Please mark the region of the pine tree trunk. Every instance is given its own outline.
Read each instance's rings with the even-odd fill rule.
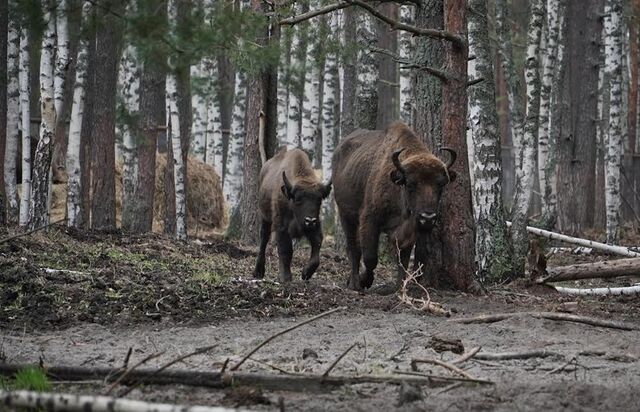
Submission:
[[[7,112],[7,81],[0,81],[0,159],[4,160],[6,140]],[[0,62],[7,62],[8,30],[8,19],[9,13],[8,0],[0,0]],[[4,173],[4,167],[0,167],[0,232],[5,232],[6,216]],[[3,63],[0,66],[0,79],[7,79],[7,65]]]
[[[54,86],[55,42],[55,21],[46,3],[43,7],[44,19],[48,23],[43,34],[40,64],[40,82],[41,120],[39,140],[35,151],[33,172],[29,226],[31,230],[49,223],[48,208],[49,178],[56,121]]]
[[[413,96],[411,84],[411,70],[399,68],[399,114],[402,121],[412,126],[413,100]],[[404,31],[398,31],[398,42],[399,56],[404,60],[410,60],[414,54],[415,45],[411,33]],[[403,4],[400,8],[400,21],[406,24],[414,24],[414,17],[415,11],[413,7]]]
[[[469,79],[483,78],[485,80],[469,88],[469,112],[472,134],[473,159],[472,163],[475,221],[475,243],[477,268],[480,280],[485,281],[500,282],[513,274],[513,263],[506,225],[501,193],[502,183],[501,151],[495,95],[495,89],[493,61],[489,38],[487,0],[471,0],[468,5],[473,11],[469,16],[469,54],[476,58],[469,61]]]
[[[538,126],[538,120],[540,101],[540,43],[545,14],[545,4],[543,0],[534,0],[531,7],[531,14],[528,32],[525,72],[527,104],[522,139],[517,145],[519,152],[518,158],[519,160],[514,203],[513,222],[511,233],[514,250],[514,261],[517,273],[524,273],[524,266],[529,247],[528,235],[526,229],[534,184],[535,161]]]
[[[138,218],[135,204],[137,200],[136,189],[138,185],[138,133],[137,120],[139,112],[140,65],[137,60],[136,48],[130,44],[125,47],[121,62],[122,89],[124,121],[122,127],[122,152],[123,158],[122,181],[122,201],[121,222],[123,231],[131,232]]]
[[[606,234],[607,243],[613,244],[617,243],[619,235],[619,217],[621,204],[620,185],[620,172],[622,149],[622,38],[622,0],[607,0],[605,4],[605,62],[606,70],[609,76],[610,88],[609,126],[606,138],[605,167]]]
[[[316,163],[314,158],[316,143],[316,138],[318,137],[320,116],[320,77],[323,70],[320,52],[319,23],[313,22],[307,27],[307,39],[305,65],[305,71],[302,76],[304,84],[304,93],[302,107],[301,147],[310,157],[312,163]],[[311,0],[310,5],[311,10],[319,8],[320,0]]]
[[[288,148],[300,147],[301,120],[302,116],[301,97],[304,87],[305,60],[306,52],[304,46],[302,26],[296,25],[292,28],[291,51],[290,64],[288,68],[289,79],[287,134],[286,144]],[[301,2],[296,2],[295,7],[295,13],[300,14],[303,10]]]
[[[171,150],[173,158],[173,174],[175,201],[175,235],[177,239],[186,239],[186,219],[185,162],[183,156],[181,133],[181,127],[187,126],[181,122],[179,102],[177,61],[170,61],[166,82],[166,89],[168,103],[167,110],[167,130],[170,134]],[[177,30],[178,21],[178,0],[169,0],[168,5],[168,13],[169,25],[172,30]]]
[[[6,139],[4,163],[4,181],[7,205],[7,223],[12,225],[18,223],[19,213],[19,206],[17,192],[17,167],[18,147],[20,119],[19,62],[20,30],[15,2],[10,2],[12,16],[10,17],[8,28],[8,40],[6,65],[7,69],[7,106]]]
[[[91,165],[91,228],[99,230],[114,230],[116,226],[115,201],[115,151],[116,95],[119,51],[118,46],[121,38],[120,27],[121,21],[113,15],[113,10],[121,14],[122,5],[121,0],[115,0],[105,4],[105,8],[96,8],[97,16],[103,24],[98,25],[96,36],[96,57],[95,86],[92,119],[93,126],[92,130],[91,149],[92,160]]]
[[[30,73],[29,36],[26,26],[21,29],[20,41],[19,76],[20,98],[21,121],[22,141],[22,167],[20,215],[19,220],[20,226],[28,226],[31,190],[31,143],[30,122],[31,118],[30,109]]]
[[[91,225],[91,201],[92,181],[91,176],[93,140],[94,116],[94,110],[96,98],[95,94],[96,88],[97,52],[96,42],[97,38],[97,30],[94,24],[87,24],[84,31],[87,35],[87,72],[85,82],[84,107],[81,126],[80,139],[80,175],[79,179],[81,194],[79,209],[81,216],[78,221],[78,225],[85,229],[89,229]],[[91,7],[86,19],[95,19],[97,15],[96,9]]]
[[[378,98],[377,105],[376,128],[379,130],[383,130],[394,121],[398,120],[399,116],[398,71],[398,63],[390,56],[378,53],[373,56],[377,62],[377,66],[379,75],[379,80],[377,86],[377,94]],[[397,55],[398,49],[398,38],[397,31],[381,20],[376,19],[374,28],[377,35],[377,47],[388,50]],[[399,21],[399,14],[398,5],[391,2],[379,5],[379,11],[386,16],[396,21]]]
[[[340,98],[340,88],[338,66],[338,57],[336,52],[330,49],[325,53],[325,61],[323,85],[322,120],[322,155],[321,162],[323,181],[329,181],[331,177],[331,165],[334,149],[338,139],[339,126],[338,121]],[[323,223],[330,227],[335,228],[335,217],[333,201],[329,200],[322,203],[322,207]],[[329,17],[329,40],[337,43],[339,30],[339,15],[335,13]]]
[[[206,163],[214,167],[221,180],[223,176],[223,142],[220,103],[219,74],[216,60],[207,60],[208,85],[209,84],[207,97],[205,101],[207,112],[206,116],[207,120],[206,133],[205,139],[206,143]]]
[[[474,244],[472,202],[466,141],[467,112],[467,72],[468,48],[447,44],[445,65],[456,75],[443,85],[443,99],[442,104],[443,124],[442,144],[456,151],[459,159],[456,165],[457,180],[446,189],[442,204],[443,215],[442,228],[442,260],[448,276],[458,290],[472,290],[476,287],[473,275],[475,271],[474,264],[475,249]],[[447,31],[466,37],[467,21],[467,0],[444,0],[444,26]]]
[[[364,12],[357,13],[357,31],[356,36],[358,48],[357,51],[357,78],[355,111],[356,125],[360,128],[375,130],[377,125],[376,117],[378,104],[378,87],[379,73],[375,57],[371,49],[376,46],[375,18],[368,13]]]
[[[196,65],[191,66],[192,98],[191,104],[193,113],[192,120],[193,139],[192,146],[192,152],[194,157],[202,162],[206,161],[206,136],[208,121],[207,116],[208,112],[207,107],[208,90],[197,87],[207,79],[206,63],[204,59]]]
[[[67,226],[79,228],[83,225],[83,219],[81,207],[82,201],[82,186],[83,182],[81,178],[81,146],[82,128],[85,105],[85,96],[87,83],[89,37],[80,37],[75,72],[75,79],[71,117],[69,131],[69,139],[67,147],[66,168],[68,176],[67,197]],[[82,7],[81,29],[86,29],[92,6],[90,0],[84,0]]]
[[[341,138],[345,137],[356,129],[355,111],[356,103],[357,71],[356,45],[353,42],[356,37],[356,14],[354,8],[346,8],[343,11],[342,33],[342,46],[345,51],[344,55],[341,61],[343,65],[342,70],[343,74],[341,83],[342,85],[342,98],[340,112],[340,134]]]

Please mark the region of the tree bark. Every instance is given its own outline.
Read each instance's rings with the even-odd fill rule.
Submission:
[[[111,11],[121,12],[122,6],[121,0],[109,0],[96,10],[98,25],[96,35],[96,60],[94,97],[92,110],[91,161],[91,228],[99,230],[114,230],[116,226],[115,199],[115,147],[116,97],[119,48],[121,36],[120,21]]]
[[[544,0],[536,0],[532,2],[527,42],[527,49],[525,71],[527,104],[522,137],[520,143],[516,145],[519,149],[517,171],[516,189],[513,212],[513,225],[511,229],[511,237],[514,250],[515,271],[524,274],[524,267],[529,248],[529,242],[526,228],[528,220],[528,214],[533,192],[534,184],[540,99],[540,44],[542,29],[546,12],[546,6]]]
[[[479,279],[497,283],[513,275],[513,260],[505,222],[505,216],[501,195],[502,181],[501,152],[496,103],[493,61],[489,37],[487,0],[471,0],[468,5],[473,12],[469,16],[469,53],[476,58],[469,61],[469,79],[483,78],[483,81],[469,88],[469,116],[471,125],[473,154],[472,161],[475,225],[475,245]]]
[[[0,159],[4,159],[5,153],[7,117],[7,81],[0,81]],[[8,19],[9,13],[8,0],[0,0],[0,62],[7,62],[8,31]],[[0,170],[0,231],[4,232],[6,221],[6,213],[4,175],[4,166]],[[7,79],[7,65],[3,63],[0,66],[0,79]]]
[[[629,19],[629,69],[630,77],[628,98],[627,103],[628,107],[627,126],[628,140],[629,144],[627,149],[629,153],[636,153],[638,98],[638,75],[639,63],[638,59],[639,55],[638,50],[638,23],[639,13],[637,1],[633,1],[632,4],[634,18]]]
[[[378,104],[378,88],[379,72],[375,57],[371,49],[376,43],[375,18],[366,12],[360,12],[356,14],[357,28],[356,38],[357,44],[357,78],[355,108],[355,119],[357,127],[371,130],[375,130],[377,125],[376,117]]]
[[[30,231],[49,223],[48,207],[49,183],[49,175],[52,157],[53,141],[55,135],[56,117],[54,102],[54,82],[53,77],[54,73],[55,33],[55,21],[46,3],[43,6],[44,20],[48,22],[42,40],[42,49],[40,63],[40,85],[41,115],[40,136],[36,149],[34,159],[33,176],[31,198],[32,203],[30,208],[29,225]]]
[[[69,131],[69,137],[67,149],[66,168],[68,176],[67,195],[67,226],[79,228],[83,226],[82,204],[82,191],[83,185],[81,169],[82,126],[85,108],[85,100],[88,72],[88,57],[90,36],[80,38],[75,73],[75,79],[71,117]],[[86,30],[92,8],[90,1],[84,0],[82,7],[81,29]]]
[[[597,109],[598,65],[600,49],[599,42],[602,26],[599,20],[603,12],[603,0],[569,0],[566,15],[572,17],[567,19],[566,55],[567,65],[562,81],[560,124],[560,133],[558,141],[558,179],[557,183],[558,201],[558,230],[569,233],[578,233],[593,226],[594,216],[596,145],[596,129]]]
[[[377,112],[377,129],[383,130],[392,122],[398,119],[399,115],[398,72],[398,65],[389,55],[377,54],[379,77],[377,93],[378,97]],[[378,35],[377,45],[381,48],[396,53],[398,49],[398,36],[397,31],[392,29],[389,25],[384,22],[377,20],[376,30]],[[380,12],[394,20],[399,20],[399,14],[398,5],[392,2],[381,4],[379,8]]]
[[[627,259],[622,259],[581,264],[570,265],[551,268],[547,268],[547,274],[535,281],[538,283],[561,282],[563,281],[589,279],[596,278],[611,278],[625,276],[635,276],[640,275],[640,258],[631,258]]]
[[[313,165],[318,163],[315,157],[315,150],[317,138],[319,137],[321,77],[323,70],[323,60],[321,55],[320,25],[316,22],[312,22],[307,28],[307,34],[305,66],[305,71],[303,75],[304,91],[302,106],[301,147],[308,155]],[[312,0],[310,3],[310,9],[317,9],[320,3],[320,0]]]
[[[342,30],[343,34],[342,41],[342,45],[345,50],[345,54],[341,60],[343,64],[342,70],[343,74],[342,79],[342,100],[340,118],[340,135],[342,139],[356,129],[356,123],[354,113],[355,111],[357,75],[355,47],[353,42],[356,37],[356,16],[354,8],[350,7],[343,10],[343,21]]]
[[[20,226],[28,226],[31,190],[31,135],[30,130],[31,126],[30,97],[30,84],[29,80],[30,74],[29,68],[30,64],[29,33],[27,28],[24,25],[21,30],[20,41],[19,75],[20,95],[21,127],[22,138],[21,155],[22,159],[21,172],[21,197],[19,222]]]
[[[56,51],[54,73],[54,104],[56,109],[56,113],[60,126],[56,130],[54,150],[52,162],[52,178],[56,181],[66,181],[65,174],[65,165],[64,156],[66,152],[68,141],[66,122],[66,110],[65,106],[68,106],[69,99],[66,95],[67,88],[66,86],[70,63],[69,57],[70,49],[70,43],[68,21],[68,17],[69,9],[67,0],[58,0],[55,7],[56,29]]]
[[[619,235],[619,223],[621,203],[620,182],[620,173],[622,150],[622,100],[623,96],[622,89],[622,4],[621,0],[608,0],[605,4],[605,61],[606,71],[609,75],[610,89],[609,126],[606,138],[605,167],[605,194],[606,216],[606,233],[607,243],[617,243]]]
[[[292,28],[290,53],[291,55],[288,70],[288,84],[289,88],[288,99],[288,110],[286,147],[291,148],[300,147],[301,116],[302,114],[301,103],[301,97],[304,89],[305,57],[306,48],[304,47],[304,43],[302,27],[297,25]],[[303,11],[301,2],[296,2],[294,8],[296,15]]]
[[[191,66],[190,71],[192,95],[191,101],[192,113],[191,127],[193,131],[193,140],[191,146],[191,152],[195,158],[202,162],[206,161],[206,133],[208,122],[208,112],[207,108],[208,92],[205,88],[200,87],[201,83],[208,79],[209,72],[206,68],[206,61],[203,59],[196,64]]]
[[[413,91],[411,85],[412,70],[405,68],[399,68],[399,116],[401,120],[410,126],[413,126],[412,116],[413,110]],[[398,31],[398,46],[400,58],[408,60],[414,56],[414,42],[413,37],[410,33],[403,31]],[[408,5],[403,5],[399,7],[400,20],[402,23],[413,25],[414,23],[415,9]]]
[[[206,116],[207,120],[206,135],[205,139],[206,143],[206,155],[205,159],[206,163],[214,167],[222,182],[224,165],[223,158],[223,146],[222,123],[220,101],[221,103],[219,85],[220,79],[217,61],[213,60],[206,60],[206,68],[209,78],[209,83],[208,94],[205,101],[207,108],[207,112]]]
[[[293,29],[291,27],[281,28],[281,36],[279,44],[280,52],[278,71],[278,82],[277,86],[278,90],[277,110],[278,122],[277,129],[278,141],[280,146],[286,146],[288,125],[289,91],[289,68],[291,53],[291,33]]]
[[[8,25],[8,40],[6,66],[7,103],[6,120],[6,133],[4,165],[4,182],[7,204],[7,223],[11,225],[18,223],[19,213],[19,207],[17,191],[17,163],[20,121],[19,118],[20,114],[19,69],[20,29],[19,25],[17,5],[18,3],[11,1],[10,17]]]
[[[466,46],[460,47],[452,43],[446,45],[447,49],[445,65],[454,74],[444,86],[442,106],[443,119],[443,146],[451,148],[457,152],[459,160],[457,164],[457,179],[446,189],[442,203],[443,212],[442,233],[442,260],[448,276],[458,290],[470,290],[476,288],[473,276],[475,272],[474,261],[475,252],[471,193],[466,138],[467,114],[467,72],[468,50]],[[467,0],[444,0],[444,27],[448,32],[455,33],[466,39],[467,11]]]

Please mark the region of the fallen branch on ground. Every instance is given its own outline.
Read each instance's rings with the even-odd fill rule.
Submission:
[[[537,279],[535,283],[543,283],[596,278],[611,278],[625,276],[640,275],[640,258],[632,258],[628,259],[621,259],[591,263],[562,266],[546,269],[547,275]]]
[[[271,341],[277,337],[285,334],[302,326],[324,317],[341,310],[345,309],[345,307],[340,307],[324,312],[318,315],[294,325],[269,337],[262,342],[241,359],[237,364],[230,369],[232,371],[238,370],[241,365],[250,357],[261,348]]]
[[[474,359],[483,360],[504,360],[527,359],[533,358],[558,357],[563,356],[559,353],[542,350],[540,351],[511,352],[495,353],[480,353],[476,355]]]
[[[329,374],[335,367],[354,347],[358,346],[358,343],[354,343],[343,352],[327,369],[323,374],[322,376],[325,377],[329,375]]]
[[[411,272],[403,267],[405,273],[405,277],[402,282],[400,289],[398,291],[398,297],[400,301],[407,304],[416,310],[430,312],[438,315],[451,316],[451,311],[445,309],[439,304],[431,301],[429,292],[417,279],[422,273],[422,264],[415,271]],[[408,288],[410,283],[414,284],[423,292],[425,297],[415,298],[408,295]],[[398,254],[400,253],[398,249]]]
[[[640,295],[640,285],[636,286],[624,287],[614,287],[592,288],[569,288],[565,287],[555,286],[554,287],[558,292],[572,295],[591,296],[604,296],[627,295]]]
[[[423,373],[419,372],[405,371],[393,371],[397,374],[428,378],[437,381],[454,381],[475,383],[493,385],[494,382],[486,380],[471,378],[471,379],[464,377],[456,377],[442,376]]]
[[[609,245],[602,243],[580,238],[573,237],[537,228],[529,226],[527,226],[527,232],[552,240],[556,240],[600,250],[619,255],[631,257],[640,257],[640,253],[633,251],[626,247],[622,246]],[[505,222],[509,228],[511,226],[511,222]]]
[[[70,412],[82,412],[86,411],[99,412],[110,412],[114,411],[121,412],[227,412],[236,411],[236,409],[221,407],[192,406],[152,403],[142,401],[101,396],[93,396],[25,391],[6,391],[0,390],[0,405],[4,405],[9,408],[16,407],[41,409],[46,404],[46,410],[55,411],[62,410]]]
[[[458,358],[452,361],[451,363],[455,365],[460,364],[471,358],[472,358],[480,351],[481,347],[476,347],[474,348],[473,348],[468,352],[464,354]]]
[[[137,363],[130,368],[124,370],[124,371],[107,389],[105,393],[107,395],[109,395],[113,389],[138,367],[144,364],[150,360],[161,356],[165,352],[158,352],[160,353],[155,353],[147,356]]]
[[[124,384],[134,384],[143,380],[146,384],[167,385],[179,384],[187,386],[215,388],[219,389],[236,386],[259,386],[266,390],[278,390],[307,392],[316,391],[325,391],[346,385],[369,383],[386,383],[395,384],[408,383],[420,385],[431,385],[436,378],[443,380],[459,380],[463,378],[428,377],[421,376],[407,377],[400,377],[392,375],[358,375],[354,376],[334,375],[327,376],[304,374],[281,375],[234,372],[228,372],[222,373],[214,372],[168,369],[158,373],[157,369],[137,369],[132,371],[120,381]],[[122,372],[120,368],[96,368],[72,366],[52,366],[44,370],[51,381],[73,381],[106,379],[110,382],[115,380],[114,373]],[[12,376],[20,370],[31,365],[19,364],[12,365],[0,363],[0,376]]]
[[[453,365],[443,361],[436,359],[412,359],[411,364],[411,369],[416,372],[419,371],[417,365],[421,363],[425,363],[440,366],[453,372],[459,375],[471,380],[475,380],[475,378],[466,372],[459,368]]]
[[[636,330],[640,329],[638,326],[624,322],[612,321],[564,313],[552,312],[513,312],[509,313],[503,313],[477,316],[475,317],[449,319],[453,322],[466,324],[481,323],[492,323],[519,316],[531,316],[537,318],[543,318],[558,321],[567,321],[585,324],[593,326],[615,329],[626,330]]]

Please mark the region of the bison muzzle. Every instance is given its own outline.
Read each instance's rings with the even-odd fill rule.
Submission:
[[[276,239],[279,258],[279,279],[284,282],[291,280],[291,263],[293,252],[292,239],[306,237],[311,246],[310,258],[302,274],[302,279],[308,280],[319,267],[319,253],[323,238],[319,216],[322,200],[328,196],[331,190],[331,183],[323,184],[316,176],[307,155],[301,149],[283,150],[264,164],[261,170],[259,192],[259,205],[261,222],[260,245],[259,253],[253,277],[262,278],[265,272],[265,254],[272,230],[276,232]]]
[[[332,167],[332,176],[335,197],[342,226],[345,232],[347,249],[351,265],[351,273],[348,283],[349,288],[358,290],[371,287],[378,260],[379,235],[386,233],[392,243],[398,250],[398,282],[402,279],[418,234],[430,231],[436,223],[439,216],[439,206],[444,187],[455,179],[456,173],[450,169],[456,159],[456,152],[450,149],[442,149],[450,154],[449,162],[445,163],[430,152],[410,128],[397,121],[385,131],[358,130],[343,139],[334,152]],[[360,259],[364,261],[365,271],[360,275]]]

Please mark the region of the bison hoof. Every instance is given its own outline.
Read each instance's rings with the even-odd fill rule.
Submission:
[[[253,273],[253,277],[257,279],[262,279],[264,276],[264,271],[255,270]]]
[[[359,280],[355,280],[351,277],[350,277],[348,282],[347,285],[348,288],[355,291],[362,291],[362,288]]]
[[[360,286],[365,289],[367,289],[371,287],[374,279],[373,274],[366,274],[360,277]]]
[[[306,281],[310,279],[313,276],[314,272],[308,271],[304,271],[301,276],[304,281]]]

